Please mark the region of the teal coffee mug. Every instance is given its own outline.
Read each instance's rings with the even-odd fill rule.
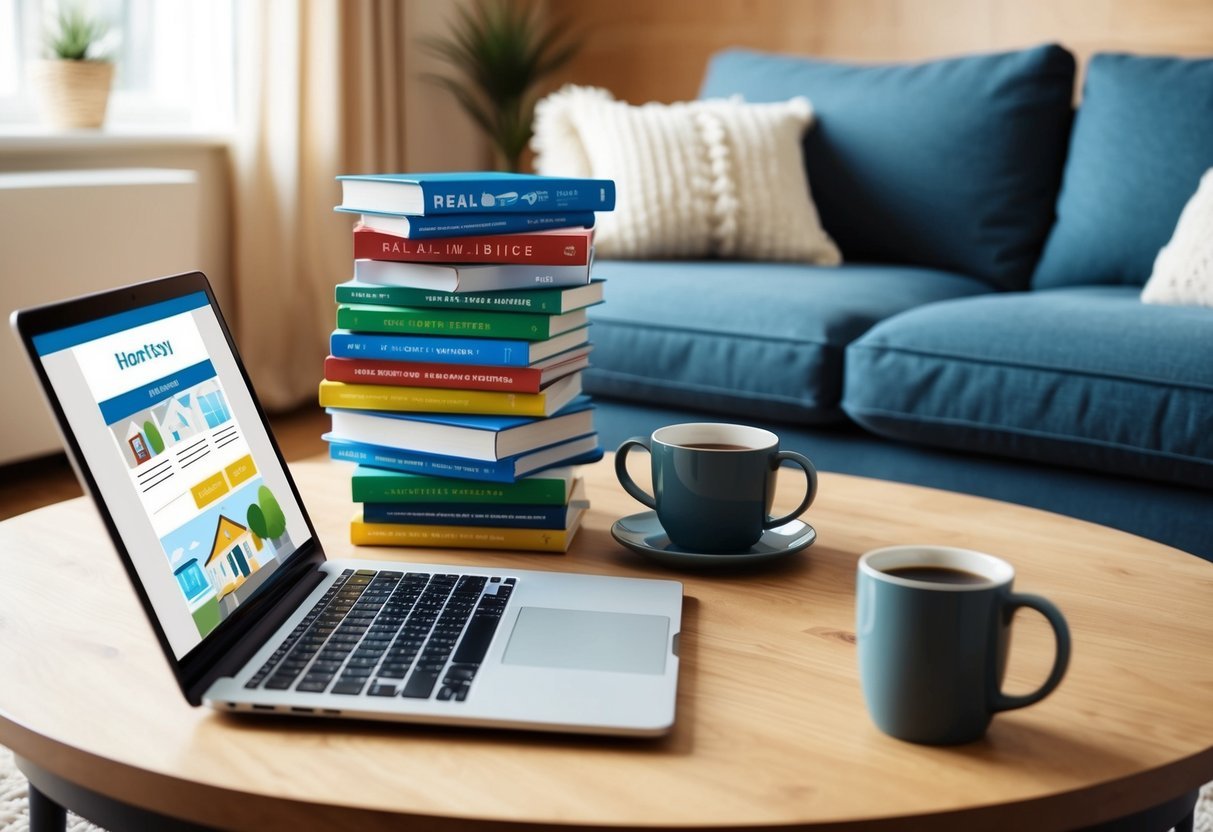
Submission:
[[[659,522],[675,546],[698,553],[717,554],[743,552],[758,542],[765,530],[784,525],[802,514],[813,501],[817,488],[817,474],[810,460],[798,453],[778,450],[779,436],[764,429],[740,425],[715,423],[687,423],[660,428],[649,437],[633,437],[620,444],[615,460],[617,477],[628,494],[655,511]],[[806,493],[795,510],[784,516],[772,519],[770,513],[775,491],[776,473],[782,461],[788,460],[803,468],[807,481]],[[625,468],[629,451],[640,446],[650,451],[654,495],[648,494],[633,481]]]
[[[1012,592],[1014,569],[1007,561],[968,549],[934,546],[895,546],[870,551],[859,559],[857,581],[857,641],[863,695],[873,722],[887,734],[910,742],[945,745],[974,741],[984,735],[995,713],[1038,703],[1055,689],[1066,672],[1070,654],[1070,634],[1061,611],[1043,597]],[[1056,649],[1052,669],[1041,687],[1026,695],[1009,695],[1002,691],[1013,613],[1023,606],[1042,613],[1054,630]]]

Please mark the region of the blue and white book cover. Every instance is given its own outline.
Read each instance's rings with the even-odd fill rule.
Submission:
[[[487,171],[469,172],[376,174],[338,176],[343,190],[342,208],[364,212],[383,212],[419,216],[446,214],[476,214],[587,211],[610,211],[614,209],[616,194],[614,180],[544,176]]]
[[[327,433],[321,437],[330,444],[330,458],[374,467],[437,476],[508,483],[515,482],[519,477],[556,466],[586,464],[600,460],[603,456],[596,433],[591,434],[517,456],[494,461],[475,460],[459,457],[433,455],[341,440]]]

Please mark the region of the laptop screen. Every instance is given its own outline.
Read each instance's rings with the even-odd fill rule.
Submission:
[[[34,336],[32,342],[91,472],[176,658],[192,651],[241,604],[247,602],[311,535],[207,294],[201,291]]]

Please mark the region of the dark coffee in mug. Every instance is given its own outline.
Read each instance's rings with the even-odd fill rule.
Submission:
[[[989,579],[981,575],[959,569],[939,566],[907,566],[883,570],[885,574],[905,579],[931,583],[955,585],[972,585],[990,582]]]
[[[765,531],[787,524],[804,512],[815,498],[817,474],[810,460],[795,452],[778,450],[779,437],[770,431],[750,426],[719,423],[687,423],[659,428],[648,437],[632,437],[620,445],[615,460],[616,475],[626,492],[654,511],[671,544],[689,552],[732,554],[746,552],[761,538]],[[779,518],[771,515],[778,468],[785,459],[801,467],[806,475],[806,491],[797,509]],[[626,469],[627,454],[636,447],[647,449],[651,456],[652,495],[636,485]]]

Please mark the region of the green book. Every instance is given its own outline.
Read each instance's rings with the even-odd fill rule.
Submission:
[[[582,309],[559,315],[531,313],[497,312],[354,304],[342,304],[337,309],[337,327],[348,331],[370,333],[391,333],[542,341],[586,325],[588,321],[586,310]]]
[[[337,285],[335,289],[335,301],[340,304],[373,304],[404,307],[445,308],[499,312],[518,312],[548,314],[561,314],[601,303],[604,297],[604,280],[595,280],[588,284],[564,288],[469,293],[447,292],[417,288],[374,284],[352,280]]]
[[[352,497],[355,502],[422,503],[484,503],[501,504],[566,505],[574,483],[573,469],[567,467],[552,469],[539,474],[521,478],[512,484],[438,477],[380,469],[359,465],[352,474]]]

